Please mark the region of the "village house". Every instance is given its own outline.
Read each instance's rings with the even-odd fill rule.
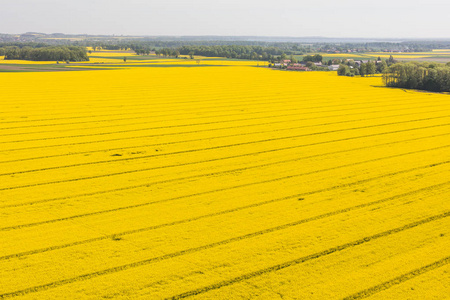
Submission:
[[[369,60],[356,60],[355,63],[359,68],[363,62],[364,64],[369,62]]]
[[[298,71],[310,71],[312,70],[306,67],[300,66],[302,65],[297,64],[297,66],[291,65],[287,67],[287,70]]]
[[[328,66],[328,69],[331,71],[336,71],[338,70],[340,65],[336,64]]]

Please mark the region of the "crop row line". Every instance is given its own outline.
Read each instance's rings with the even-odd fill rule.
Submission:
[[[372,125],[325,131],[291,136],[272,138],[262,140],[243,142],[239,143],[216,146],[205,148],[184,150],[175,152],[155,154],[135,157],[131,157],[107,160],[80,163],[68,165],[53,167],[44,168],[32,170],[13,172],[0,174],[0,176],[14,175],[16,174],[40,171],[44,171],[58,169],[101,164],[144,159],[152,158],[154,157],[188,153],[234,147],[246,145],[262,143],[283,140],[296,138],[308,136],[312,136],[325,134],[355,130],[370,128],[415,122],[426,121],[432,119],[449,118],[450,116],[443,116],[441,117],[437,117],[405,121]],[[159,145],[166,145],[171,143],[156,144]],[[282,131],[280,130],[273,130],[273,132],[278,131]],[[0,191],[5,189],[3,187]]]
[[[394,278],[390,280],[362,291],[346,297],[343,300],[361,299],[366,298],[377,293],[390,288],[393,286],[398,285],[406,281],[414,278],[428,272],[446,265],[450,263],[450,256],[449,256],[417,269]]]
[[[166,92],[157,98],[158,94],[155,94],[153,85],[151,89],[145,90],[142,86],[138,92],[134,89],[132,89],[130,94],[130,89],[122,89],[129,95],[131,95],[133,100],[142,99],[148,104],[148,97],[139,98],[134,96],[134,93],[141,95],[143,92],[148,91],[148,96],[152,96],[152,100],[160,99],[165,101],[162,103],[157,103],[162,106],[166,106],[166,99],[177,99],[179,96],[167,98]],[[208,88],[211,86],[209,85],[200,85],[196,81],[195,88],[189,88],[183,87],[184,94],[194,91],[199,95],[190,95],[191,98],[205,95],[205,92],[208,92],[207,95],[212,95],[211,91],[217,92],[217,87]],[[104,102],[109,104],[114,101],[118,101],[120,105],[111,105],[100,107],[98,108],[113,107],[118,107],[123,106],[123,97],[112,98],[111,96],[106,99],[104,98],[104,94],[99,94],[97,99],[95,99],[96,104]],[[63,92],[65,96],[64,100],[59,102],[55,102],[55,99],[50,100],[52,105],[60,103],[61,104],[73,104],[77,106],[79,105],[79,101],[67,102],[67,97],[71,95],[79,96],[79,92],[71,93],[66,90],[60,92]],[[171,102],[177,105],[185,103],[189,105],[193,103],[202,102],[205,100],[189,100],[187,101]],[[226,96],[225,98],[231,98],[235,99],[244,98],[248,98],[248,96],[242,96],[242,94],[234,93]],[[1,104],[17,106],[19,104],[25,104],[18,101],[18,99],[14,99],[10,102],[5,101],[5,102]],[[267,87],[267,83],[259,85],[252,89],[258,91],[263,87]],[[39,95],[34,89],[33,94],[35,96],[48,96],[47,91]],[[229,92],[229,85],[224,85],[223,88]],[[317,89],[316,93],[326,94]],[[25,99],[27,105],[29,105],[29,99]],[[248,85],[245,85],[246,89],[250,91]],[[114,91],[117,93],[119,89],[116,87]],[[159,85],[162,90],[166,91],[166,89]],[[37,107],[43,107],[39,104],[36,104]],[[173,88],[173,86],[167,86],[167,88]],[[298,95],[298,91],[293,93]],[[8,98],[13,98],[10,95]],[[221,99],[222,97],[216,99]],[[6,113],[2,111],[1,113]]]
[[[80,197],[92,196],[102,194],[110,193],[127,190],[135,189],[144,187],[148,187],[148,184],[140,184],[142,185],[137,185],[107,190],[90,193],[85,193],[76,195],[60,197],[48,199],[39,200],[35,201],[9,205],[0,206],[0,208],[5,208],[18,207],[28,205],[40,204],[43,203],[69,199]],[[280,149],[276,149],[265,151],[259,153],[265,153],[282,150],[308,146],[324,144],[332,142],[349,140],[354,139],[363,138],[369,136],[374,136],[394,133],[396,132],[391,132],[387,133],[382,133],[364,136],[334,140],[332,141],[321,142],[303,145],[298,146],[286,147]],[[252,183],[249,185],[260,184],[258,183]],[[266,181],[261,182],[266,184]],[[408,130],[414,130],[413,128]],[[402,131],[408,131],[407,129]]]
[[[355,110],[359,110],[363,109],[380,107],[379,105],[362,107],[355,108],[354,105],[346,104],[344,105],[343,104],[339,105],[331,106],[329,105],[313,107],[306,108],[302,107],[294,109],[287,109],[285,108],[278,110],[269,109],[268,111],[264,111],[248,113],[229,114],[212,116],[194,117],[175,119],[167,120],[163,120],[166,122],[171,121],[188,120],[202,118],[214,118],[226,116],[237,116],[251,114],[258,114],[270,112],[285,112],[286,110],[291,111],[302,111],[310,109],[335,107],[350,106],[350,108],[342,109],[324,110],[308,112],[300,115],[307,115],[328,112]],[[32,128],[53,126],[64,125],[87,124],[87,123],[110,122],[122,120],[132,120],[136,119],[149,118],[149,116],[142,116],[140,117],[133,117],[113,119],[109,118],[102,120],[94,120],[78,122],[61,123],[53,124],[42,124],[32,125],[13,127],[8,127],[0,128],[0,130],[5,130],[27,128]],[[405,104],[401,102],[400,104],[386,105],[380,106],[384,108],[387,107],[404,106]],[[160,120],[150,122],[145,122],[145,124],[154,123],[158,123],[162,121]],[[162,117],[171,116],[170,114],[168,115],[162,115],[157,117]],[[252,117],[247,119],[253,119]],[[241,120],[247,120],[246,118]],[[271,108],[270,104],[268,107]],[[444,101],[444,105],[446,104]],[[221,112],[222,110],[218,110]],[[180,115],[184,115],[184,113]],[[366,104],[367,102],[363,103]]]
[[[315,259],[369,242],[389,235],[397,233],[428,223],[448,217],[450,212],[449,211],[436,215],[392,229],[334,247],[306,256],[301,257],[287,262],[249,273],[227,280],[222,281],[212,285],[193,290],[171,297],[171,299],[180,299],[214,290],[269,273],[300,264],[307,261]],[[8,293],[0,294],[0,298],[14,297],[42,291],[77,282],[84,281],[97,277],[120,272],[129,269],[139,267],[160,261],[165,260],[199,251],[208,249],[223,245],[224,241],[220,241],[206,245],[160,256],[111,268],[105,269],[90,273],[83,274],[78,276],[28,288]],[[227,240],[227,243],[240,241],[242,239],[235,238]]]
[[[235,107],[246,106],[250,104],[258,105],[262,102],[271,104],[282,103],[290,103],[285,100],[294,100],[299,99],[298,94],[294,94],[285,96],[282,101],[275,101],[267,102],[266,100],[278,99],[277,97],[264,95],[258,97],[256,96],[252,97],[244,96],[233,96],[231,101],[221,106],[215,105],[214,106],[198,107],[201,109],[224,107]],[[172,99],[176,99],[179,97],[169,97],[165,98],[165,102],[159,104],[164,110],[152,111],[153,112],[182,111],[182,112],[186,111],[186,107],[180,108],[180,103],[188,103],[191,108],[193,103],[207,103],[220,101],[225,99],[229,99],[229,97],[221,97],[211,98],[209,95],[207,98],[193,101],[177,102],[166,102]],[[47,121],[52,120],[77,119],[82,118],[106,116],[123,115],[129,113],[123,113],[124,106],[122,103],[121,109],[113,110],[122,112],[118,114],[93,115],[87,116],[75,116],[60,118],[51,118],[27,120],[5,121],[1,121],[0,124],[27,122]],[[400,103],[405,102],[397,98],[393,99],[389,98],[391,101],[383,101],[361,102],[350,104],[331,105],[334,106],[343,106],[368,103],[380,103],[391,102],[393,100]],[[126,104],[126,108],[138,106],[145,106],[153,110],[155,105],[150,105],[149,99],[144,98],[143,104]],[[337,102],[328,100],[326,101],[315,101],[315,103],[326,104],[332,104]],[[321,97],[317,96],[308,99],[312,100],[321,100]],[[92,113],[92,106],[87,112],[88,113]],[[243,101],[234,101],[237,99],[246,99]],[[105,107],[95,107],[95,109],[100,109]],[[63,114],[67,114],[67,109],[64,109],[65,113]],[[254,98],[259,101],[255,103]],[[167,109],[173,107],[177,109]],[[326,106],[318,106],[322,108]],[[55,114],[48,114],[53,116]],[[424,103],[422,101],[418,103]],[[73,112],[77,114],[77,111]]]
[[[1,256],[0,260],[7,260],[57,250],[90,243],[113,238],[125,236],[163,228],[192,222],[204,219],[223,215],[257,207],[269,204],[297,198],[303,196],[319,193],[324,189],[317,191],[292,195],[280,198],[273,199],[244,206],[226,210],[186,219],[171,222],[147,227],[130,230],[79,241],[65,244],[52,246],[23,252]],[[348,212],[359,209],[392,201],[401,198],[415,195],[427,191],[435,191],[436,189],[444,187],[450,184],[450,180],[446,182],[426,187],[374,201],[353,206],[316,216],[277,226],[253,233],[231,239],[232,241],[237,240],[241,240],[259,235],[293,227],[298,225]],[[178,198],[187,198],[185,196]]]
[[[261,164],[253,166],[223,171],[178,178],[150,183],[146,185],[155,185],[163,183],[173,182],[198,178],[208,177],[243,171],[292,162],[299,161],[305,159],[327,155],[330,154],[322,154],[318,155],[313,155],[308,157],[304,157],[284,160],[270,163]],[[291,175],[279,178],[277,180],[289,179],[295,177],[310,175],[322,172],[330,171],[342,168],[354,166],[387,159],[425,152],[435,150],[442,149],[450,147],[449,145],[427,149],[378,158],[329,168],[317,170],[299,174]],[[113,209],[95,212],[57,219],[31,223],[0,228],[1,231],[16,229],[35,226],[69,220],[89,216],[112,212],[122,210],[126,209],[122,207]],[[114,176],[164,168],[175,167],[179,165],[170,165],[163,167],[151,168],[121,172],[107,174],[67,180],[63,180],[40,184],[39,185],[86,180]],[[340,152],[349,152],[359,149],[352,149],[350,150],[337,151]],[[213,159],[209,161],[214,161],[218,159]]]
[[[233,105],[227,104],[229,105],[218,106],[218,105],[207,107],[205,108],[223,108],[217,110],[204,111],[195,109],[190,111],[180,108],[172,110],[166,109],[159,111],[154,111],[147,109],[152,113],[168,112],[172,111],[181,113],[174,113],[158,115],[151,115],[152,118],[166,117],[171,116],[188,115],[194,113],[224,112],[224,108],[237,107],[243,107],[247,108],[252,106],[261,107],[273,107],[273,104],[288,103],[294,105],[295,103],[283,101],[264,102],[262,106],[260,102],[250,101],[249,103],[245,102],[243,104]],[[78,116],[62,118],[35,119],[31,120],[2,121],[0,124],[17,123],[22,123],[39,122],[59,120],[67,120],[85,118],[92,118],[105,117],[129,115],[141,115],[144,111],[141,109],[131,112],[123,112],[123,108],[121,113],[107,114],[84,116]],[[42,124],[42,126],[68,125],[107,121],[109,121],[133,119],[137,117],[131,117],[129,118],[125,118],[113,119],[109,118],[102,120],[97,120],[78,122],[65,123],[47,124]],[[40,126],[40,124],[36,125],[32,125],[0,128],[1,129],[7,129],[26,128]],[[324,106],[310,107],[303,108],[306,109],[312,109],[316,108],[329,107],[329,105]],[[337,106],[347,106],[347,104],[334,105]],[[214,99],[208,99],[208,101],[214,101]],[[233,109],[229,111],[240,110],[238,109]],[[291,97],[292,99],[296,99],[298,97]]]
[[[167,95],[166,93],[162,94],[155,94],[153,85],[150,89],[145,89],[142,85],[139,90],[131,89],[122,89],[115,87],[113,95],[117,94],[119,90],[133,96],[133,100],[140,99],[148,100],[148,97],[140,98],[134,95],[142,95],[145,91],[145,95],[153,97],[153,99],[160,99],[165,100]],[[207,91],[209,96],[211,91],[217,92],[217,87],[210,87],[210,85],[200,85],[197,82],[194,89],[189,86],[183,88],[183,92],[188,93],[195,91],[199,96],[204,96]],[[98,94],[92,94],[99,97],[95,99],[97,104],[104,102],[109,104],[114,101],[117,101],[123,105],[123,98],[119,97],[115,98],[110,96],[105,100],[104,93]],[[5,101],[5,105],[29,104],[29,99],[25,98],[26,103],[19,102],[20,99],[15,98],[10,95],[8,98],[13,100],[10,102]],[[58,102],[54,101],[57,99],[51,99],[51,104],[72,104],[77,105],[80,101],[67,102],[66,98],[63,100]],[[79,96],[79,91],[71,93],[67,90],[61,91],[66,97],[73,96]],[[43,92],[40,94],[35,90],[33,90],[33,95],[38,96],[48,96],[48,92]],[[197,101],[187,100],[189,101],[182,101],[174,103],[176,104],[181,104],[185,103],[189,104],[201,101]],[[244,96],[234,93],[232,98],[246,98]],[[168,90],[161,85],[159,85],[161,90],[167,91]],[[259,89],[268,85],[258,85]],[[229,92],[228,85],[223,87]],[[171,97],[168,99],[177,99],[177,97]],[[116,107],[114,106],[108,105],[107,107]],[[254,88],[254,90],[259,90],[258,88]],[[39,107],[39,103],[35,105]],[[247,85],[246,88],[250,88]],[[160,104],[164,106],[164,103]],[[196,95],[191,95],[192,97]]]
[[[265,125],[280,123],[289,122],[293,122],[292,121],[282,121],[268,122],[255,124],[234,126],[225,127],[200,130],[170,133],[160,134],[147,135],[130,137],[126,137],[107,139],[91,141],[87,141],[74,143],[69,143],[53,145],[39,146],[0,150],[0,152],[5,152],[36,149],[57,147],[64,146],[69,146],[87,144],[106,142],[137,139],[141,138],[156,137],[176,135],[183,134],[187,134],[204,132],[221,130],[226,129],[231,129],[249,127]],[[71,155],[70,153],[68,154],[63,154],[48,156],[40,157],[43,158]],[[300,120],[306,120],[321,119],[325,117],[314,117],[312,118],[306,118]],[[116,132],[112,133],[121,133],[132,132],[126,129],[126,131]],[[341,116],[354,115],[352,114],[345,114],[341,115],[334,115],[337,116]],[[131,130],[136,131],[148,130],[150,129],[142,129],[138,130]],[[314,125],[309,125],[313,127],[322,125],[324,124]],[[271,118],[273,117],[264,117],[262,118],[256,118],[259,119]],[[274,116],[274,119],[281,116]],[[82,135],[85,136],[92,136],[90,135]],[[294,114],[295,117],[298,114]]]
[[[287,103],[293,103],[286,100],[297,100],[299,99],[298,95],[294,95],[287,97],[283,97],[283,100],[273,101],[265,101],[268,100],[273,100],[274,98],[269,96],[253,97],[247,97],[243,96],[237,97],[233,97],[233,99],[246,99],[245,101],[233,101],[221,106],[216,105],[212,106],[200,107],[200,109],[217,108],[242,107],[248,107],[249,104],[253,104],[253,106],[261,106],[261,102],[269,106],[274,104]],[[136,114],[136,112],[123,112],[123,107],[120,113],[83,116],[73,116],[67,117],[25,120],[5,121],[0,121],[0,124],[19,123],[40,122],[58,120],[65,120],[85,118],[92,118],[110,116],[118,116],[123,115]],[[317,101],[314,103],[323,104],[319,106],[305,107],[305,109],[310,109],[328,107],[355,106],[353,105],[372,103],[392,103],[394,101],[399,103],[403,103],[405,102],[397,99],[387,98],[390,100],[382,101],[360,102],[349,104],[343,104],[341,103],[333,105],[337,101],[322,101],[324,102]],[[152,113],[170,112],[176,112],[181,111],[181,113],[173,115],[181,115],[186,114],[186,108],[182,108],[178,105],[170,105],[166,102],[162,110],[154,111],[152,106],[146,110],[151,110]],[[210,102],[228,98],[209,98],[196,101],[194,102],[205,103],[210,103]],[[157,115],[152,117],[171,116],[172,114],[167,115]],[[321,99],[318,97],[308,99],[311,100]],[[258,102],[253,101],[248,99],[257,99]],[[137,111],[142,113],[142,108]],[[76,124],[74,123],[61,123],[64,124]],[[176,109],[168,109],[168,108],[176,107]],[[423,101],[416,101],[419,103],[423,103]],[[126,105],[127,108],[133,105]],[[12,127],[15,128],[23,128],[21,127]],[[216,110],[218,111],[224,111],[223,110]],[[92,109],[88,112],[92,112]],[[198,110],[192,110],[195,112]],[[147,107],[148,105],[148,99],[147,102]]]
[[[397,233],[431,222],[446,218],[450,215],[449,211],[436,215],[392,229],[356,240],[348,243],[306,256],[301,257],[293,260],[248,273],[204,287],[192,290],[166,299],[181,299],[201,294],[240,282],[274,272],[306,262],[312,260],[320,258],[337,252],[351,248]]]
[[[71,131],[80,130],[79,128],[71,128],[67,129],[58,129],[52,130],[34,131],[30,131],[17,133],[13,133],[1,134],[0,137],[10,136],[25,135],[56,132],[66,132]],[[146,121],[144,122],[138,122],[123,124],[104,125],[100,126],[82,128],[82,130],[108,128],[115,127],[131,126],[138,125],[146,124],[150,123]],[[394,111],[398,111],[413,110],[420,108],[426,108],[445,107],[449,105],[448,103],[438,105],[427,105],[416,107],[409,106],[406,108],[391,109],[390,112]],[[303,118],[299,120],[306,120],[328,118],[351,115],[359,115],[362,113],[358,113],[344,114],[340,114],[328,116],[324,116],[308,118]],[[385,109],[374,111],[372,110],[364,114],[373,114],[379,112],[385,112]],[[291,122],[294,120],[287,120],[285,121],[278,121],[273,123]],[[258,124],[251,124],[250,126],[260,125]],[[434,111],[428,111],[424,113],[432,112],[436,112]],[[298,114],[299,117],[304,114]],[[322,112],[328,112],[327,110]],[[241,126],[246,126],[245,124]],[[358,108],[357,110],[362,109]],[[166,122],[168,121],[164,120]]]
[[[341,121],[337,122],[324,123],[312,125],[290,127],[278,129],[250,132],[235,134],[202,138],[186,140],[170,142],[155,144],[149,144],[141,145],[138,147],[146,147],[163,146],[186,143],[218,139],[234,137],[241,136],[246,136],[256,134],[276,132],[284,131],[303,128],[313,128],[319,126],[323,126],[356,122],[364,120],[378,119],[383,117],[377,117],[373,118],[369,118],[352,120]],[[121,147],[109,149],[95,150],[87,151],[79,153],[75,152],[64,154],[60,154],[55,156],[68,156],[73,155],[100,152],[115,150],[121,150],[129,148],[137,148],[134,146],[129,146],[127,147]],[[6,173],[0,173],[0,176],[4,176],[20,174],[41,171],[56,169],[62,168],[59,166],[57,167],[51,167],[36,169],[21,171]],[[14,162],[29,160],[33,160],[30,158],[26,158],[24,159],[14,160]],[[394,115],[389,117],[395,117],[407,115],[412,115],[410,114],[400,114],[398,115]],[[53,156],[46,156],[44,158],[55,157]],[[3,161],[2,163],[9,162],[13,162],[11,161]],[[116,160],[110,160],[113,161],[118,161]]]
[[[159,103],[159,106],[154,104],[153,102],[149,103],[148,98],[140,98],[144,101],[137,102],[135,97],[132,105],[127,103],[126,108],[135,107],[147,107],[151,109],[162,107],[166,109],[157,111],[158,112],[186,110],[184,106],[181,110],[180,108],[180,104],[188,104],[188,107],[192,107],[192,104],[197,103],[208,103],[211,101],[222,100],[232,98],[233,100],[240,99],[247,99],[243,101],[232,101],[222,106],[217,106],[198,107],[202,109],[214,107],[223,107],[242,106],[240,105],[229,105],[232,104],[241,103],[245,105],[245,103],[255,103],[255,100],[247,100],[250,99],[272,99],[277,97],[277,95],[266,95],[253,97],[237,95],[211,98],[210,96],[206,99],[192,101],[168,102],[166,101],[179,98],[178,96],[172,97],[168,97],[165,94],[164,103]],[[108,112],[123,111],[124,106],[122,97],[118,99],[118,101],[122,101],[122,103],[118,105],[114,105],[89,107],[88,110],[71,110],[74,114],[87,113],[92,113],[92,109],[100,109],[103,111],[109,107],[119,107],[118,109],[112,110],[108,110]],[[52,113],[32,115],[32,117],[43,116],[67,115],[67,108],[59,109],[64,113],[55,113],[56,110],[52,110]],[[295,99],[299,97],[298,93],[294,93],[291,95],[287,94],[283,99]],[[18,113],[15,111],[1,111],[0,114]],[[334,103],[337,101],[315,101],[321,103]],[[324,97],[320,97],[308,98],[312,100],[320,100]],[[404,99],[397,97],[394,99],[400,102],[404,102]],[[287,101],[277,101],[271,103],[284,103]],[[178,109],[170,110],[166,110],[171,107],[175,107]],[[152,101],[156,100],[153,95],[151,97]],[[355,104],[368,103],[366,102],[362,102],[360,103],[354,103]],[[429,99],[425,99],[420,101],[423,102]],[[42,108],[42,103],[38,106]],[[375,101],[370,103],[379,103]],[[17,105],[16,101],[13,105]],[[79,106],[79,101],[76,108]],[[194,96],[198,99],[200,97]],[[431,102],[435,104],[435,101]],[[34,112],[38,110],[33,110]]]

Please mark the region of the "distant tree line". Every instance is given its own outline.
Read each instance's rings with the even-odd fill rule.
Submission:
[[[199,55],[209,57],[221,57],[241,59],[261,60],[266,61],[274,60],[274,56],[279,56],[284,53],[282,49],[275,47],[252,46],[236,45],[223,45],[221,46],[183,46],[176,49],[180,54],[185,55]]]
[[[386,42],[355,43],[317,43],[313,45],[318,51],[323,52],[332,52],[337,51],[342,52],[355,51],[360,53],[369,52],[378,52],[382,51],[395,52],[421,52],[430,51],[433,49],[438,49],[446,46],[450,44],[449,42],[445,43],[439,43],[435,42],[431,43],[421,43],[413,41],[408,42],[402,42],[398,43]]]
[[[40,48],[47,47],[50,45],[42,42],[3,42],[1,43],[0,44],[0,48],[13,47],[24,48],[22,47]]]
[[[180,47],[172,48],[167,47],[161,48],[152,48],[140,44],[136,45],[130,45],[131,49],[135,51],[139,55],[147,55],[151,52],[153,52],[157,55],[168,57],[178,57],[181,55],[187,55],[193,58],[194,56],[217,57],[258,60],[269,61],[273,61],[281,59],[282,57],[287,58],[286,53],[281,49],[277,47],[250,46],[238,45],[215,45],[211,46],[199,45],[185,45]],[[286,52],[289,54],[293,52]]]
[[[398,63],[391,66],[383,73],[383,80],[386,86],[412,89],[424,90],[436,92],[450,92],[450,63],[445,64],[447,65],[432,63],[433,64],[425,63],[410,62],[406,63]]]
[[[68,61],[72,62],[83,61],[89,61],[88,55],[85,47],[71,46],[60,46],[34,47],[27,46],[23,47],[11,46],[0,48],[0,55],[4,55],[6,60],[20,60],[43,61]]]
[[[342,52],[354,51],[362,53],[367,52],[389,51],[400,52],[418,52],[429,51],[432,49],[441,49],[450,48],[450,42],[434,42],[430,41],[426,42],[411,41],[395,43],[391,42],[356,43],[348,42],[349,43],[335,42],[316,42],[307,44],[295,42],[282,42],[227,40],[184,39],[180,40],[171,40],[171,37],[150,39],[146,38],[138,39],[114,39],[106,37],[100,41],[95,41],[88,39],[81,41],[69,42],[73,45],[96,47],[109,50],[138,49],[154,49],[169,48],[173,49],[185,46],[250,46],[273,47],[277,48],[288,55],[292,54],[301,55],[305,53],[318,52],[333,52],[337,51]],[[57,39],[53,40],[44,40],[48,43],[61,43],[65,44],[70,43],[66,40],[62,40]]]
[[[450,40],[424,40],[386,41],[376,40],[368,42],[364,42],[359,39],[337,39],[317,38],[293,40],[282,38],[269,38],[263,39],[255,37],[224,37],[202,36],[173,37],[169,36],[153,37],[102,36],[76,35],[69,35],[58,33],[51,34],[33,33],[32,32],[23,34],[19,36],[0,33],[0,42],[15,44],[20,47],[19,44],[27,44],[64,45],[68,45],[100,48],[109,50],[132,49],[153,49],[158,50],[164,48],[169,48],[173,49],[185,46],[250,46],[273,47],[279,48],[283,52],[287,54],[302,55],[306,53],[323,52],[340,53],[357,52],[361,53],[366,52],[389,51],[398,52],[414,52],[429,51],[432,49],[446,49],[450,48]]]
[[[257,46],[267,48],[276,48],[280,51],[289,54],[293,54],[299,52],[306,52],[310,50],[310,46],[305,46],[293,43],[289,43],[250,41],[227,41],[205,40],[182,40],[174,41],[154,40],[148,41],[142,40],[144,41],[132,41],[116,42],[110,41],[106,42],[94,42],[86,41],[78,44],[85,46],[110,50],[117,50],[130,49],[134,50],[141,49],[149,49],[153,51],[165,48],[178,49],[184,46]]]

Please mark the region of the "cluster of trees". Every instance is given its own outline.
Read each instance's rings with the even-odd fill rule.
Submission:
[[[154,51],[157,56],[172,57],[178,58],[180,55],[180,51],[176,49],[164,48],[157,50]]]
[[[425,63],[410,62],[408,63],[400,63],[394,64],[387,69],[383,75],[383,80],[386,86],[403,88],[424,90],[436,92],[450,92],[450,62],[445,65],[432,63],[433,64]]]
[[[69,46],[65,46],[35,47],[35,48],[28,46],[23,47],[11,46],[7,46],[9,47],[0,48],[0,55],[4,55],[6,60],[20,60],[43,61],[69,61],[73,62],[82,61],[89,61],[85,47]]]
[[[385,72],[388,68],[388,67],[398,62],[391,56],[386,60],[382,60],[379,56],[376,61],[372,62],[373,61],[361,62],[356,62],[353,60],[349,60],[345,59],[341,61],[342,60],[338,60],[328,61],[328,65],[335,64],[339,64],[338,75],[343,76],[353,76],[357,75],[366,76],[372,76],[375,74],[381,74]]]
[[[318,54],[314,54],[316,55],[308,55],[304,56],[302,60],[305,62],[322,62],[323,58],[322,55]]]
[[[346,64],[340,64],[339,68],[338,69],[338,75],[343,76],[351,76],[360,75],[364,77],[365,76],[372,76],[377,73],[382,73],[385,68],[387,68],[387,65],[385,61],[379,62],[374,62],[368,61],[367,63],[363,63],[357,64],[353,62]]]
[[[136,49],[133,49],[137,55],[149,55],[150,53],[155,51],[155,49],[145,48],[140,48]],[[113,50],[115,49],[110,49]]]

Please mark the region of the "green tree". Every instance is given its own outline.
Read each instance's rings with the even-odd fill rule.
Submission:
[[[313,61],[316,62],[322,62],[323,57],[321,56],[323,55],[317,54],[315,56],[314,54]]]
[[[312,62],[310,61],[306,63],[306,67],[307,67],[312,70],[316,70],[317,68],[315,64]]]
[[[348,76],[350,73],[350,69],[347,65],[343,64],[341,64],[338,69],[337,72],[338,75],[341,76]]]
[[[310,55],[305,55],[307,56],[304,56],[302,60],[305,62],[310,62],[314,61],[314,57]]]
[[[366,64],[366,73],[367,75],[371,75],[375,74],[376,70],[376,68],[375,63],[374,63],[370,61]]]
[[[382,62],[377,64],[376,67],[378,73],[383,73],[388,67],[386,61],[382,61]]]
[[[360,68],[360,75],[363,77],[367,74],[366,63],[361,63]]]
[[[396,62],[393,56],[391,54],[387,62],[387,63],[389,66],[395,63],[396,63]]]
[[[291,63],[297,63],[297,59],[292,55],[290,57]]]

